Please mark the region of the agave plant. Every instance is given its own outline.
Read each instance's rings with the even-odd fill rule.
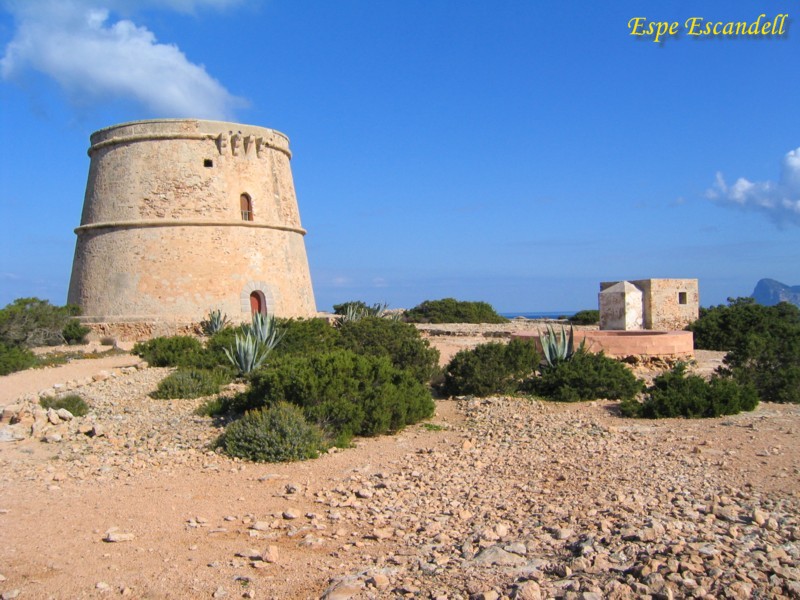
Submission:
[[[201,322],[201,326],[204,333],[210,336],[222,330],[230,323],[227,315],[222,313],[218,308],[217,310],[211,310],[207,318]]]
[[[555,367],[558,363],[570,360],[576,352],[574,345],[574,333],[572,325],[568,334],[562,325],[561,330],[558,334],[549,324],[546,331],[540,337],[544,358],[549,368]],[[584,339],[578,349],[579,352],[585,348],[585,341]]]
[[[245,375],[256,369],[262,365],[273,348],[267,346],[249,333],[243,336],[237,333],[235,337],[235,343],[232,347],[223,349],[229,361],[237,368],[240,375]]]
[[[251,324],[243,326],[243,330],[249,335],[253,337],[270,350],[275,348],[285,335],[285,331],[280,330],[275,320],[274,316],[258,312],[254,312],[252,316],[252,320]]]
[[[342,315],[337,323],[340,324],[357,321],[369,317],[398,319],[400,314],[396,315],[391,313],[387,313],[388,303],[377,303],[371,306],[359,306],[354,302],[347,306],[344,314]]]

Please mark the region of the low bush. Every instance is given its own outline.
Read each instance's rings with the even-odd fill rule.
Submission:
[[[582,310],[577,312],[572,316],[568,318],[569,322],[576,325],[594,325],[599,323],[600,317],[599,310]]]
[[[367,317],[343,323],[338,327],[339,335],[338,346],[359,354],[387,357],[396,368],[409,371],[421,383],[429,382],[438,369],[439,351],[429,345],[427,340],[422,339],[417,329],[409,324],[377,317]]]
[[[459,301],[452,298],[447,298],[439,300],[428,300],[405,312],[404,318],[407,322],[430,323],[503,323],[509,321],[497,313],[491,305],[485,302]]]
[[[0,342],[10,346],[27,346],[56,345],[64,343],[62,332],[70,318],[79,315],[79,309],[74,306],[53,306],[47,300],[32,298],[18,298],[0,310]]]
[[[713,306],[709,308],[700,308],[700,318],[686,328],[694,333],[695,348],[711,350],[729,351],[748,344],[748,337],[772,337],[774,329],[786,327],[800,327],[800,308],[786,302],[773,306],[758,305],[753,298],[728,298],[728,305]]]
[[[772,325],[768,335],[753,335],[743,340],[724,357],[724,366],[718,370],[720,375],[733,377],[739,384],[753,386],[762,400],[783,403],[800,403],[800,327],[787,323]]]
[[[81,325],[77,319],[70,319],[62,330],[62,335],[67,344],[71,345],[84,343],[87,335],[91,332],[91,328]]]
[[[229,364],[225,351],[226,348],[230,348],[235,342],[235,338],[237,334],[242,335],[242,327],[226,327],[210,336],[206,341],[205,346],[206,360],[209,364],[224,365]]]
[[[553,368],[543,368],[540,376],[527,381],[524,388],[532,393],[552,400],[570,402],[603,398],[610,399],[623,399],[632,398],[643,389],[643,383],[635,377],[631,371],[620,362],[606,356],[601,352],[596,354],[579,348],[570,360],[557,363]]]
[[[524,379],[532,375],[540,359],[533,341],[513,339],[507,344],[493,342],[479,345],[472,349],[459,351],[445,368],[445,378],[442,388],[444,393],[450,396],[463,395],[485,396],[493,394],[511,393],[517,390]]]
[[[771,306],[758,305],[752,298],[729,299],[729,304],[702,309],[700,318],[688,327],[694,334],[696,348],[729,351],[724,360],[724,367],[719,370],[719,375],[732,377],[741,384],[753,386],[761,399],[778,402],[800,403],[800,308],[786,302]]]
[[[220,443],[228,455],[258,462],[276,462],[302,460],[316,457],[324,447],[322,436],[318,427],[307,422],[300,408],[285,402],[278,402],[271,406],[248,412],[228,426]]]
[[[24,347],[9,345],[0,342],[0,376],[5,375],[32,367],[37,363],[36,356],[28,349]]]
[[[132,353],[138,355],[148,362],[150,366],[158,367],[181,366],[187,367],[192,366],[200,366],[197,362],[203,362],[203,346],[198,340],[190,336],[173,336],[171,337],[157,337],[144,342],[137,342],[132,349]]]
[[[621,413],[626,417],[663,418],[685,417],[690,418],[708,418],[736,414],[740,412],[753,410],[758,405],[758,397],[754,387],[747,384],[743,385],[730,378],[715,376],[708,381],[697,375],[685,375],[686,366],[680,363],[671,370],[655,378],[652,386],[648,388],[644,401],[627,400],[620,404]]]
[[[72,415],[77,417],[84,416],[89,412],[90,408],[83,398],[76,394],[73,394],[61,397],[57,397],[47,396],[40,398],[39,404],[46,409],[52,409],[57,410],[62,408],[68,410]]]
[[[157,399],[188,399],[217,394],[222,386],[233,380],[231,371],[220,367],[213,370],[199,369],[188,369],[182,368],[169,375],[159,382],[157,389],[150,396]]]
[[[274,361],[269,368],[252,373],[250,390],[228,404],[229,408],[243,410],[268,406],[284,400],[301,407],[308,420],[321,426],[332,439],[345,439],[353,435],[369,436],[397,431],[407,424],[415,423],[434,414],[434,404],[429,391],[408,372],[396,369],[386,357],[364,356],[345,350],[336,350],[331,352],[306,356],[290,355]]]
[[[274,356],[298,354],[324,353],[332,350],[337,346],[340,335],[338,329],[332,326],[327,320],[319,318],[309,319],[279,319],[279,325],[285,333],[280,345],[274,351]]]
[[[334,314],[339,315],[344,315],[353,310],[357,310],[359,311],[368,309],[368,305],[364,301],[358,300],[356,301],[350,301],[339,304],[333,305]]]

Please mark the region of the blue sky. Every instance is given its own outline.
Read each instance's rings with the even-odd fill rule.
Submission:
[[[800,76],[800,4],[795,0],[590,1],[318,0],[0,0],[0,304],[32,294],[64,304],[89,163],[88,134],[107,125],[138,119],[173,117],[222,118],[274,128],[290,136],[294,156],[292,164],[318,308],[353,299],[410,307],[426,299],[446,297],[489,301],[500,311],[557,311],[596,307],[599,281],[656,277],[697,277],[704,306],[749,293],[762,276],[800,285]],[[754,21],[763,11],[767,20],[788,12],[787,35],[768,37],[690,37],[682,27],[690,16],[715,21]],[[631,36],[627,23],[634,17],[681,23],[679,33],[657,44],[648,36]]]

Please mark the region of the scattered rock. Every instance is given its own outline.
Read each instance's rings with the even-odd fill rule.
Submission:
[[[262,552],[261,558],[264,562],[271,563],[277,563],[279,555],[277,546],[273,545],[269,545],[263,553]]]
[[[113,543],[126,542],[131,541],[135,539],[135,535],[132,533],[121,532],[115,529],[110,529],[112,530],[108,530],[102,540],[109,543]]]
[[[500,547],[495,545],[487,548],[478,553],[473,560],[473,563],[478,564],[493,565],[510,566],[521,565],[527,563],[525,558],[507,551]]]

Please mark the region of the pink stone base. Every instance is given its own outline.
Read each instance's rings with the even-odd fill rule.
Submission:
[[[694,356],[693,332],[687,331],[576,331],[574,333],[574,342],[576,347],[585,339],[587,349],[593,352],[603,351],[607,356],[620,357],[637,355],[642,356]],[[541,346],[539,333],[519,333],[512,336],[514,338],[535,340],[538,347],[541,351]]]

